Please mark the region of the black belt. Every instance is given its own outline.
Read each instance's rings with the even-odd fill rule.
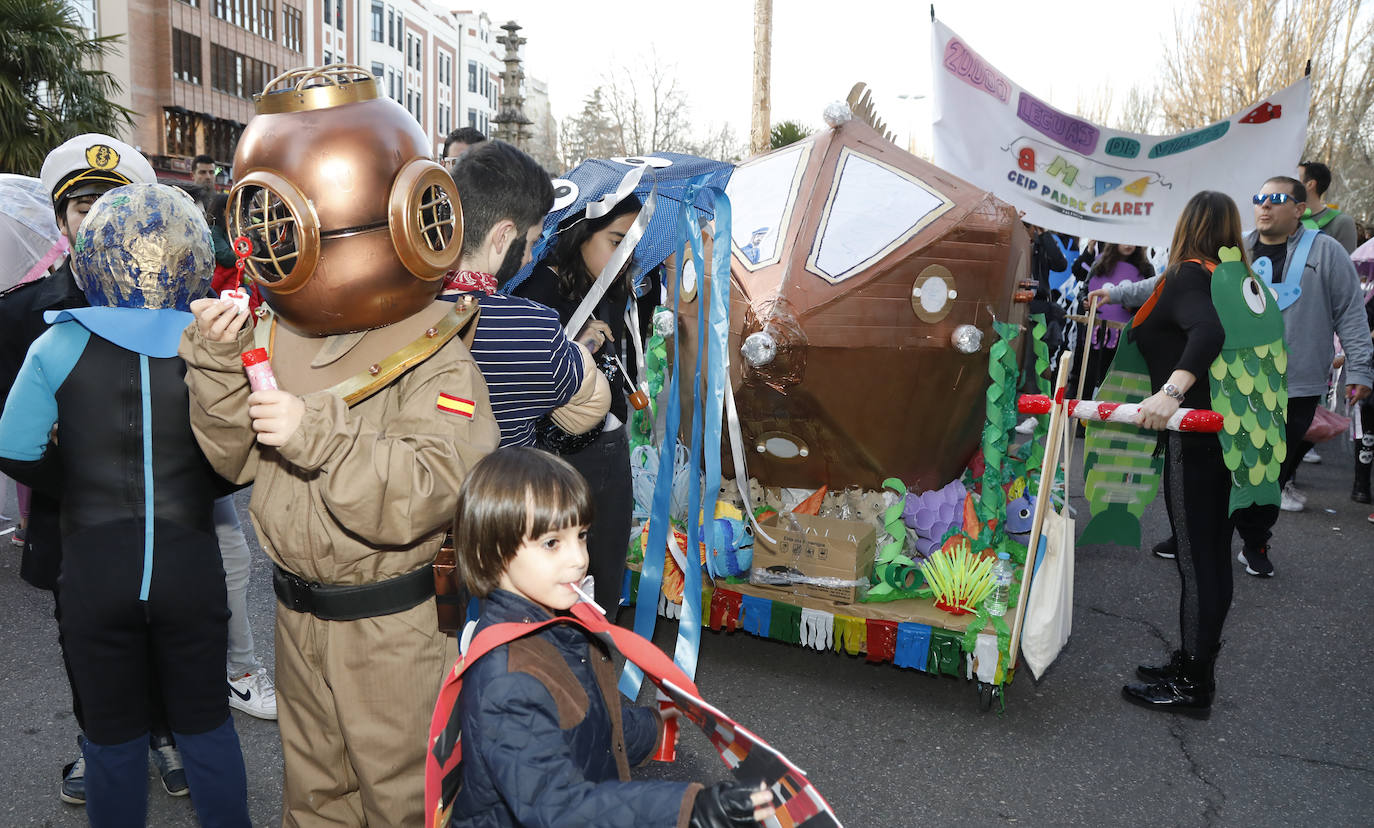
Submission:
[[[273,571],[274,592],[283,606],[298,612],[309,613],[322,620],[346,621],[397,613],[409,609],[435,595],[432,567],[425,566],[404,575],[374,583],[361,585],[332,585],[310,582],[274,564]]]

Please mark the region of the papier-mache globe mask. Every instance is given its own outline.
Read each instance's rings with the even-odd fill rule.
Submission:
[[[273,79],[256,99],[257,113],[241,135],[235,158],[236,183],[230,194],[228,224],[232,240],[246,238],[251,251],[245,262],[246,271],[265,291],[267,304],[292,328],[309,336],[346,333],[389,325],[416,313],[437,299],[445,273],[457,266],[462,240],[461,206],[451,177],[434,161],[425,136],[413,117],[395,102],[379,95],[376,80],[361,66],[340,64],[289,71]]]
[[[109,307],[189,310],[190,300],[207,295],[214,266],[213,248],[210,232],[201,210],[185,192],[170,186],[141,183],[112,188],[94,203],[81,224],[72,253],[72,274],[92,307]]]

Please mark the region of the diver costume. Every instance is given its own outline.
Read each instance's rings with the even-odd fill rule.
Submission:
[[[375,81],[360,67],[339,65],[288,72],[270,83],[238,145],[229,210],[230,235],[252,240],[244,269],[262,289],[271,312],[232,342],[210,342],[191,325],[181,340],[196,438],[217,471],[238,483],[254,483],[249,510],[262,547],[273,562],[276,595],[276,687],[285,772],[282,823],[287,826],[421,824],[426,734],[441,682],[457,653],[456,642],[438,629],[432,564],[446,533],[467,468],[496,447],[500,437],[483,378],[467,347],[480,311],[476,301],[437,301],[443,275],[455,265],[461,245],[461,215],[451,177],[429,159],[425,136],[405,109],[377,94]],[[305,409],[300,425],[280,448],[258,444],[248,411],[249,384],[239,354],[265,346],[279,388],[303,398]],[[338,191],[342,175],[353,191]]]
[[[73,681],[83,705],[88,815],[93,826],[145,824],[152,681],[182,753],[197,815],[204,826],[248,826],[245,769],[223,686],[229,610],[212,514],[213,498],[230,490],[199,451],[190,427],[184,363],[175,354],[181,331],[193,319],[186,310],[190,297],[204,291],[211,269],[209,232],[194,203],[179,191],[159,185],[135,184],[109,191],[84,221],[73,258],[75,273],[93,307],[48,312],[51,328],[35,342],[16,380],[0,424],[0,470],[61,500],[63,610],[60,623]],[[150,238],[162,257],[134,256],[129,249]]]

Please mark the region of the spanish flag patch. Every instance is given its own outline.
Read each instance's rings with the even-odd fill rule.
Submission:
[[[475,402],[440,392],[439,394],[436,407],[442,411],[460,415],[472,420],[475,410]]]

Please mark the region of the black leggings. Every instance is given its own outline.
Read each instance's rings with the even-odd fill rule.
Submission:
[[[604,432],[589,446],[564,458],[582,474],[591,488],[595,505],[595,514],[588,538],[589,572],[594,578],[594,596],[597,603],[614,619],[622,590],[633,510],[627,427],[623,426],[609,433]]]
[[[1291,480],[1303,456],[1314,445],[1303,438],[1313,422],[1320,396],[1290,398],[1287,410],[1286,431],[1287,453],[1280,471],[1279,484],[1281,488]],[[1266,547],[1272,535],[1272,529],[1277,520],[1280,509],[1278,505],[1251,505],[1237,511],[1234,516],[1237,531],[1248,548],[1258,549]]]
[[[76,693],[81,702],[87,738],[98,745],[119,745],[149,731],[160,717],[159,696],[171,731],[186,734],[201,734],[222,725],[229,716],[224,679],[228,613],[223,569],[215,536],[155,520],[156,543],[148,601],[139,600],[144,564],[144,536],[140,520],[75,533],[65,538],[61,577],[61,631]]]
[[[1220,444],[1215,435],[1170,433],[1166,442],[1164,481],[1166,505],[1177,546],[1176,562],[1182,585],[1179,612],[1182,650],[1204,660],[1210,660],[1219,646],[1223,625],[1231,604],[1233,586],[1229,547],[1234,524],[1229,516],[1230,474],[1223,462]]]

